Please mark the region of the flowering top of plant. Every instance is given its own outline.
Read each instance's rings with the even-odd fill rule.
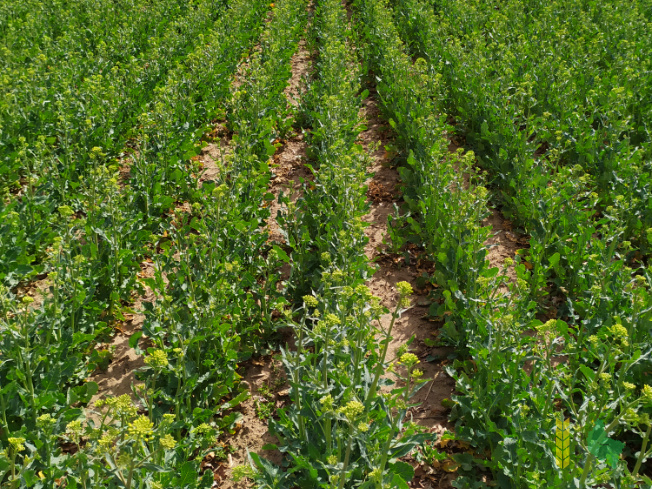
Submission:
[[[136,415],[138,411],[132,400],[128,394],[126,394],[116,397],[109,397],[105,399],[98,400],[94,405],[99,408],[106,406],[114,410],[114,414],[118,417],[132,417]]]
[[[8,441],[12,449],[15,453],[19,453],[25,450],[25,443],[26,439],[22,437],[10,437],[9,436]]]
[[[169,364],[167,354],[164,350],[159,349],[155,349],[145,358],[144,363],[156,369],[160,369],[165,368]]]
[[[364,412],[364,406],[360,401],[354,400],[349,402],[344,406],[340,407],[337,411],[339,414],[343,414],[349,421],[353,421],[358,417]]]
[[[56,420],[48,413],[47,413],[37,417],[37,427],[41,428],[42,429],[46,429],[50,427],[56,423]]]
[[[151,437],[153,433],[153,423],[148,417],[144,416],[140,416],[135,420],[129,424],[128,432],[130,437],[135,440],[141,440],[148,441]]]
[[[396,285],[400,295],[403,296],[407,296],[412,294],[413,290],[412,285],[405,281],[401,281],[396,284]]]
[[[175,448],[177,442],[176,441],[170,434],[165,434],[160,438],[159,442],[163,448],[167,450],[171,450]]]

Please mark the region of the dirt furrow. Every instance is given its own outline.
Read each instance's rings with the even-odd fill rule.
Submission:
[[[505,218],[501,212],[496,209],[490,209],[491,215],[482,222],[482,226],[491,226],[493,235],[484,243],[488,247],[487,258],[491,268],[497,267],[502,269],[506,258],[514,259],[519,250],[528,247],[529,238],[512,230],[512,222]],[[512,282],[516,280],[516,275],[513,265],[506,267],[507,278]],[[507,291],[506,286],[502,290]]]
[[[412,301],[412,306],[395,324],[389,351],[389,360],[394,359],[397,349],[414,337],[409,349],[421,359],[419,367],[424,373],[424,378],[433,380],[419,391],[413,401],[420,404],[412,413],[414,421],[436,432],[451,428],[441,401],[451,396],[455,382],[443,371],[443,362],[437,360],[444,360],[450,350],[445,348],[433,348],[426,345],[427,340],[433,339],[435,326],[428,318],[428,303],[423,291],[418,287],[419,268],[415,259],[408,265],[386,253],[388,217],[393,211],[394,205],[400,198],[398,190],[399,180],[398,172],[392,166],[384,147],[390,136],[389,126],[381,120],[376,101],[373,95],[364,101],[362,113],[368,127],[361,135],[361,141],[366,148],[372,149],[370,172],[374,175],[369,182],[370,210],[365,219],[369,224],[366,230],[369,240],[365,251],[368,258],[378,266],[378,270],[368,282],[371,292],[380,298],[386,307],[393,309],[398,298],[396,282],[408,281],[415,291]],[[392,317],[388,314],[382,318],[382,327],[387,328]]]
[[[247,481],[235,482],[232,478],[232,469],[237,466],[248,463],[247,452],[254,452],[278,465],[282,462],[282,455],[279,451],[262,449],[265,445],[277,443],[276,438],[269,434],[268,418],[287,401],[287,388],[281,363],[271,355],[248,361],[244,366],[243,381],[250,391],[251,397],[241,404],[242,419],[239,423],[237,432],[225,440],[230,446],[230,453],[226,462],[221,464],[216,471],[216,482],[214,486],[226,489],[238,489],[251,486]],[[267,222],[270,241],[283,245],[285,241],[276,219],[278,212],[284,210],[278,199],[281,191],[294,202],[300,197],[301,179],[310,179],[313,175],[304,165],[307,160],[306,153],[307,146],[303,134],[294,131],[284,140],[278,141],[281,145],[272,157],[271,168],[273,177],[267,190],[274,195],[274,200],[270,202],[270,215]],[[284,92],[290,104],[297,108],[302,92],[305,78],[309,75],[312,64],[311,53],[307,48],[305,39],[301,39],[298,49],[291,59],[291,77]],[[283,276],[284,281],[289,274],[289,269]],[[214,148],[213,153],[221,155],[218,150]]]
[[[285,242],[276,219],[279,211],[284,211],[283,206],[277,201],[281,192],[290,197],[292,202],[296,202],[301,194],[301,181],[311,179],[313,175],[305,165],[307,158],[306,154],[307,146],[303,132],[293,131],[286,140],[279,141],[282,145],[272,158],[272,171],[273,177],[270,183],[269,192],[274,195],[274,200],[270,204],[270,216],[267,222],[271,240],[283,244]],[[305,85],[305,79],[309,76],[312,65],[312,53],[307,49],[306,40],[302,39],[299,44],[299,48],[291,60],[292,75],[285,90],[285,94],[290,104],[295,108],[299,106],[301,95]]]

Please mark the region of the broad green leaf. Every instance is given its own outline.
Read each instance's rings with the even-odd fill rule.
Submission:
[[[414,476],[414,471],[413,467],[409,464],[403,461],[399,461],[389,466],[389,470],[395,474],[399,476],[406,482],[411,481]]]

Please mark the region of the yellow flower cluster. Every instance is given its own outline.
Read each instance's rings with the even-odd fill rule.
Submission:
[[[146,441],[150,439],[153,433],[153,424],[148,417],[140,415],[137,419],[130,423],[128,429],[128,433],[131,438],[135,440],[142,440]]]
[[[98,408],[106,406],[114,410],[117,417],[132,417],[137,415],[138,411],[137,407],[133,404],[132,400],[128,394],[125,394],[118,397],[110,397],[106,399],[97,401],[95,405]]]
[[[320,403],[325,411],[330,411],[333,409],[334,401],[331,395],[330,394],[326,396],[325,396],[320,399]]]
[[[652,403],[652,386],[648,385],[644,385],[641,394],[641,398],[644,402],[648,403]]]
[[[629,334],[627,330],[619,321],[608,328],[610,333],[612,334],[614,340],[619,342],[624,347],[629,346],[628,336]]]
[[[343,415],[350,421],[352,421],[362,414],[364,411],[364,405],[358,401],[354,400],[349,402],[344,406],[339,408],[337,411],[338,413]]]
[[[10,437],[9,436],[8,441],[12,449],[15,453],[19,453],[25,450],[25,438],[21,437]]]
[[[167,434],[163,436],[159,440],[162,447],[167,450],[171,450],[175,448],[176,444],[176,440],[169,434]]]
[[[400,363],[407,367],[408,369],[413,367],[420,362],[418,358],[415,354],[411,353],[404,353],[399,359],[399,363]]]
[[[144,363],[149,366],[155,369],[162,369],[168,366],[168,360],[167,353],[163,350],[159,349],[155,349],[145,358]]]

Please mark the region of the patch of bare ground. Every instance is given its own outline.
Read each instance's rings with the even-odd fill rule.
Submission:
[[[118,327],[114,327],[115,335],[110,342],[96,345],[97,350],[107,350],[111,352],[111,361],[105,371],[99,371],[91,376],[91,380],[97,383],[99,388],[98,393],[91,399],[90,406],[100,399],[106,397],[120,396],[125,394],[132,395],[132,386],[136,384],[135,371],[143,366],[143,357],[137,354],[135,350],[129,346],[129,337],[142,327],[145,316],[137,312],[131,318],[123,323]],[[140,299],[135,306],[135,311],[142,310],[142,303]]]
[[[502,269],[506,258],[513,259],[519,250],[528,246],[528,238],[513,231],[511,221],[507,220],[497,209],[490,209],[491,215],[482,222],[482,226],[491,226],[493,234],[484,244],[488,247],[487,258],[491,267],[497,267]],[[516,274],[513,265],[506,268],[507,278],[513,283],[516,279]],[[507,287],[503,287],[503,292],[507,291]]]
[[[52,281],[44,274],[25,284],[19,285],[15,288],[15,294],[18,299],[26,296],[31,297],[34,301],[29,305],[30,309],[39,309],[42,305],[46,297],[50,294],[49,290],[52,285]]]
[[[214,468],[214,488],[229,489],[241,489],[250,487],[250,483],[245,481],[237,482],[233,481],[231,474],[233,468],[248,463],[248,453],[253,452],[280,466],[284,455],[277,450],[267,450],[262,448],[266,445],[275,444],[279,441],[269,433],[267,415],[272,413],[285,404],[288,390],[285,384],[285,378],[281,363],[269,355],[251,360],[243,365],[243,383],[250,389],[251,397],[240,405],[239,409],[243,417],[237,426],[235,434],[229,435],[224,438],[224,442],[229,446],[229,454],[226,459]]]
[[[280,363],[269,355],[248,362],[244,366],[243,379],[252,396],[240,406],[242,415],[241,427],[234,435],[226,437],[224,441],[230,446],[231,453],[226,461],[215,471],[215,487],[230,489],[240,489],[252,485],[245,481],[236,483],[232,478],[232,469],[237,466],[248,463],[248,452],[254,452],[280,466],[283,456],[279,450],[263,450],[264,445],[277,443],[276,438],[270,435],[267,422],[262,414],[267,406],[272,414],[285,403],[288,390],[285,386],[285,379]],[[307,146],[303,134],[292,133],[284,140],[276,141],[281,144],[273,156],[271,168],[273,177],[267,190],[275,196],[270,203],[270,216],[266,222],[271,241],[284,244],[284,238],[277,222],[278,211],[285,211],[277,199],[282,192],[294,202],[301,196],[301,180],[312,179],[312,174],[305,164],[307,160],[306,152]],[[303,89],[305,79],[309,74],[312,64],[311,54],[303,38],[299,43],[297,51],[291,59],[291,77],[284,92],[290,105],[297,106]],[[286,271],[282,270],[287,279]]]
[[[201,172],[199,176],[199,185],[203,185],[204,182],[208,182],[216,180],[221,172],[220,169],[225,167],[226,156],[232,153],[231,144],[231,135],[224,124],[216,123],[212,131],[206,138],[211,141],[202,147],[201,154],[196,157],[196,161],[198,161],[201,167]]]
[[[138,355],[135,349],[130,347],[129,340],[132,335],[141,329],[146,316],[142,314],[144,301],[152,303],[156,300],[154,292],[147,286],[144,294],[136,299],[132,307],[133,313],[125,314],[126,320],[113,327],[115,334],[110,342],[96,345],[96,350],[107,350],[111,352],[111,360],[105,371],[98,371],[91,376],[91,380],[98,384],[98,391],[89,404],[90,407],[98,400],[105,397],[119,396],[127,394],[134,398],[132,388],[136,383],[135,372],[144,365],[142,356]],[[138,275],[142,278],[154,278],[154,265],[149,259],[141,263],[141,271]],[[143,349],[147,340],[142,337],[139,341]]]
[[[491,226],[492,234],[485,242],[487,249],[487,259],[491,268],[496,267],[502,269],[506,258],[514,258],[518,250],[528,246],[528,237],[514,232],[511,221],[505,218],[503,214],[498,210],[494,208],[490,208],[490,215],[481,222],[482,226]],[[448,137],[449,142],[448,151],[452,154],[464,154],[465,140],[454,134],[449,134]],[[507,268],[507,277],[513,283],[516,279],[516,274],[513,265]],[[471,184],[469,174],[465,172],[464,176],[464,186],[467,190]],[[500,292],[507,293],[508,291],[507,286],[503,286]],[[452,124],[456,122],[452,119],[448,121]]]
[[[307,146],[303,134],[294,133],[287,140],[279,141],[282,145],[273,157],[272,170],[273,176],[268,191],[274,195],[274,200],[270,202],[270,216],[267,223],[270,236],[270,240],[283,243],[284,239],[276,220],[279,212],[284,210],[282,205],[277,201],[282,191],[292,202],[296,202],[301,194],[301,182],[312,178],[312,173],[305,165],[307,158],[306,154]],[[309,76],[312,65],[312,56],[306,45],[306,40],[302,39],[296,52],[291,60],[292,74],[285,91],[288,103],[295,107],[299,105],[301,94],[305,86],[305,79]]]
[[[371,208],[364,218],[368,225],[365,231],[369,239],[365,251],[367,257],[376,263],[378,270],[367,283],[372,293],[377,296],[388,309],[393,310],[396,306],[398,298],[396,284],[401,281],[408,281],[415,291],[411,306],[394,325],[387,358],[391,361],[395,359],[399,348],[412,339],[409,349],[420,358],[419,368],[424,372],[424,379],[432,379],[413,397],[413,402],[418,405],[409,412],[413,420],[431,432],[440,434],[453,428],[447,418],[447,410],[442,404],[443,400],[450,397],[454,390],[454,381],[444,371],[445,359],[451,349],[427,347],[426,340],[434,338],[435,326],[428,318],[428,302],[416,285],[421,272],[416,259],[408,266],[401,260],[394,260],[386,252],[388,217],[393,211],[394,204],[400,197],[398,187],[400,179],[397,170],[391,166],[391,159],[384,149],[392,136],[389,127],[382,119],[373,94],[363,102],[362,114],[368,128],[360,134],[360,141],[370,153],[371,159],[369,170],[373,175],[369,182],[367,195]],[[418,477],[412,482],[413,486],[422,488],[435,487],[449,488],[453,476],[443,471],[430,474],[423,468],[417,467]],[[381,327],[387,331],[391,321],[391,313],[381,317]]]
[[[313,176],[311,171],[305,165],[307,158],[306,153],[307,145],[302,134],[294,134],[289,139],[282,141],[282,146],[273,157],[272,171],[273,175],[268,191],[274,195],[274,199],[270,203],[270,216],[267,221],[270,240],[284,244],[285,240],[277,222],[278,213],[286,211],[285,205],[278,202],[281,192],[290,198],[291,202],[296,202],[302,194],[302,181],[312,180]]]

